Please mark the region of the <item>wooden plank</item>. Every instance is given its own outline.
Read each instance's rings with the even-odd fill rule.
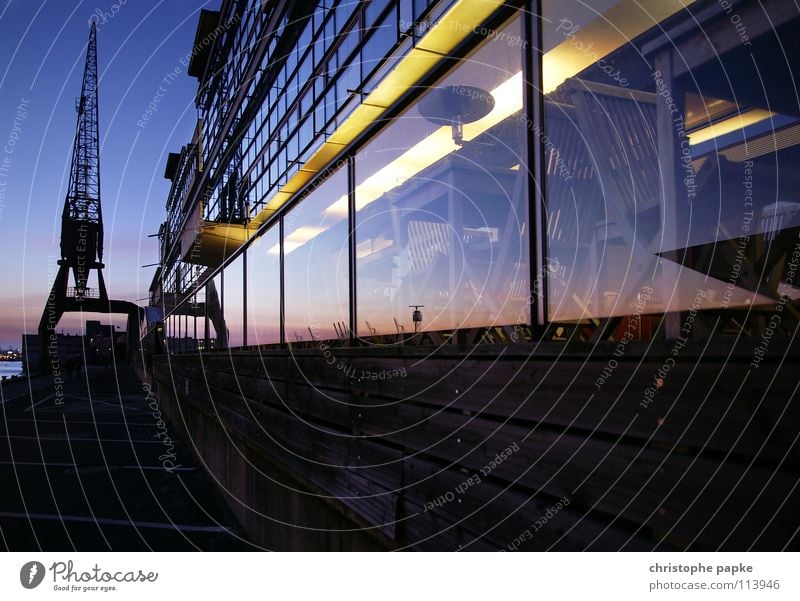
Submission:
[[[607,548],[625,535],[666,548],[713,548],[722,540],[729,548],[746,548],[767,528],[773,541],[790,534],[794,518],[779,503],[788,498],[797,479],[796,468],[781,462],[782,453],[797,457],[796,436],[775,411],[782,406],[795,412],[791,378],[781,376],[768,391],[765,407],[756,411],[752,391],[770,378],[764,370],[754,376],[738,399],[729,402],[742,380],[741,364],[728,366],[715,384],[720,365],[706,365],[693,375],[688,365],[678,365],[670,371],[669,382],[690,384],[662,425],[636,423],[625,431],[624,413],[602,396],[587,404],[571,390],[585,377],[575,378],[575,365],[547,361],[498,363],[490,368],[492,378],[452,401],[435,386],[461,386],[482,364],[464,364],[454,375],[446,360],[432,360],[433,368],[394,382],[348,382],[339,375],[331,377],[319,357],[273,357],[267,362],[269,373],[282,373],[283,378],[266,378],[258,356],[213,359],[181,357],[169,366],[157,362],[157,375],[181,400],[204,408],[208,419],[219,419],[243,441],[258,448],[319,489],[347,499],[346,505],[371,524],[383,524],[393,514],[401,518],[448,491],[454,474],[471,477],[511,443],[521,448],[496,467],[476,491],[500,490],[504,493],[471,516],[465,496],[458,510],[414,518],[421,523],[400,519],[401,540],[420,540],[441,520],[455,524],[438,543],[455,546],[480,537],[479,547],[496,547],[527,522],[529,512],[485,537],[498,513],[511,514],[520,498],[551,499],[569,496],[571,523],[563,528],[570,549],[583,539],[588,546]],[[621,366],[604,388],[620,396],[619,406],[631,410],[630,394],[616,380],[630,365]],[[541,387],[558,401],[547,405],[538,390],[531,400],[508,393],[527,394],[524,387],[547,381]],[[376,363],[374,358],[356,357],[352,361],[374,366],[407,365],[408,359],[397,358]],[[598,528],[609,527],[598,542],[583,538],[591,529],[583,523],[590,517]],[[486,398],[504,377],[511,384],[498,399]],[[750,462],[761,441],[767,443],[767,459]],[[413,401],[402,399],[415,386],[430,389]],[[732,447],[734,432],[744,424],[745,441]],[[419,481],[409,466],[417,464],[430,471]],[[712,399],[698,411],[698,396],[708,389]],[[764,436],[776,422],[780,426],[774,441]],[[716,419],[722,436],[708,438]],[[678,393],[665,383],[663,399]],[[631,373],[637,386],[649,380]],[[202,419],[188,427],[202,432]],[[598,363],[586,368],[597,374]],[[318,466],[319,462],[348,469]],[[692,425],[683,437],[681,428]]]
[[[514,442],[520,443],[526,451],[507,460],[493,472],[493,476],[510,482],[519,479],[519,485],[554,495],[568,495],[578,491],[587,507],[618,517],[681,537],[691,537],[709,518],[708,503],[697,503],[698,484],[708,484],[704,498],[718,500],[731,490],[728,481],[743,471],[742,466],[717,464],[713,461],[677,453],[669,455],[661,451],[549,432],[533,432],[517,425],[498,425],[483,419],[442,412],[430,418],[421,407],[396,404],[390,408],[362,408],[359,426],[360,431],[420,453],[476,471],[489,463],[493,455]],[[285,417],[274,432],[288,443],[301,439],[315,455],[323,452],[330,436],[320,430],[310,433],[298,427],[297,420]],[[749,470],[748,486],[734,491],[731,503],[739,507],[748,507],[752,499],[747,494],[747,490],[761,490],[769,473],[757,468]],[[246,431],[254,424],[252,412],[238,418],[240,422],[236,429],[257,440],[262,433]],[[211,391],[216,403],[226,399],[235,405],[243,403],[241,396],[216,388]],[[338,434],[333,434],[331,458],[343,458]],[[771,486],[780,492],[787,490],[788,479],[779,474]],[[390,433],[385,431],[385,424],[421,424]],[[669,508],[693,506],[686,516]],[[718,520],[720,530],[733,524]],[[711,530],[708,538],[719,535],[721,531]],[[274,424],[278,418],[270,412],[270,422]],[[636,498],[635,504],[627,504],[631,498]],[[721,476],[712,478],[716,470]],[[301,471],[309,468],[295,466]]]
[[[679,365],[671,370],[653,403],[645,409],[639,405],[661,364],[648,365],[634,373],[626,373],[627,366],[620,366],[598,391],[594,384],[605,366],[594,366],[576,374],[570,367],[558,364],[536,365],[520,370],[505,363],[494,365],[477,381],[463,374],[479,373],[480,366],[469,363],[459,372],[446,378],[440,376],[448,367],[439,365],[391,383],[353,381],[334,372],[317,371],[313,378],[291,378],[322,389],[332,400],[330,410],[338,403],[370,404],[402,399],[439,407],[503,418],[509,417],[554,425],[629,436],[727,453],[736,442],[735,451],[742,456],[757,454],[763,459],[783,459],[794,431],[793,420],[800,419],[800,403],[788,401],[794,384],[784,378],[771,383],[766,372],[754,374],[737,395],[744,373],[740,366],[729,366],[717,377],[718,372],[691,371],[693,366]],[[234,377],[228,372],[215,373],[214,378],[226,380],[228,389],[243,388],[251,398],[259,398],[263,390],[273,387],[286,397],[288,380],[256,380],[260,388],[252,389],[252,381],[244,370]],[[398,363],[388,363],[383,369],[402,370]],[[305,372],[313,373],[311,360],[306,358]],[[800,452],[795,449],[790,460],[800,461]],[[318,400],[306,397],[307,403],[318,404]]]

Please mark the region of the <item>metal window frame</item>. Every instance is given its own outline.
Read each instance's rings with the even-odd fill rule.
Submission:
[[[539,131],[544,131],[544,112],[542,31],[541,0],[533,0],[529,3],[530,9],[523,7],[523,38],[530,44],[530,48],[523,47],[524,108],[526,119],[526,156],[528,179],[528,229],[530,281],[530,325],[537,339],[548,326],[547,313],[548,283],[546,276],[546,187],[544,146],[543,140],[535,135],[532,126],[536,125]]]
[[[352,342],[357,337],[357,310],[358,304],[357,287],[356,222],[356,198],[355,189],[356,177],[354,156],[351,152],[347,157],[348,191],[348,268],[349,290],[349,338]]]
[[[279,299],[279,316],[280,344],[282,348],[286,345],[285,320],[285,264],[284,241],[285,227],[284,222],[285,212],[279,216],[278,226],[279,232]],[[262,235],[266,234],[266,230],[261,234]]]

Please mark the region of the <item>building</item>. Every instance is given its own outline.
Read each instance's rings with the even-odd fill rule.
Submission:
[[[53,331],[46,346],[50,359],[47,365],[48,371],[53,373],[54,377],[64,376],[68,360],[80,359],[82,365],[87,356],[91,356],[92,352],[89,339],[85,335],[57,333]],[[22,334],[23,364],[23,372],[27,374],[35,374],[38,370],[40,354],[39,335]]]
[[[756,534],[764,548],[781,548],[791,540],[782,501],[797,494],[788,484],[799,457],[783,429],[792,391],[786,367],[797,363],[800,198],[795,158],[800,152],[800,109],[792,82],[800,75],[800,16],[790,2],[638,0],[507,2],[480,0],[394,0],[302,2],[223,0],[219,11],[202,11],[193,48],[181,62],[198,81],[196,129],[193,138],[167,161],[165,176],[172,182],[160,235],[161,264],[151,287],[151,305],[162,309],[167,354],[155,358],[154,373],[166,406],[180,412],[201,453],[222,452],[208,466],[244,505],[231,504],[258,540],[288,548],[517,548],[745,548]],[[525,538],[532,522],[555,513],[546,532]],[[707,498],[724,500],[730,520],[708,512]],[[764,494],[752,499],[735,484],[751,480]],[[750,509],[760,504],[776,518],[762,524]],[[765,473],[747,469],[756,457]]]

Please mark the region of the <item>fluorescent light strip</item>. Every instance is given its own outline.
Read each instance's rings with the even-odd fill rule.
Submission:
[[[753,109],[735,115],[727,119],[718,122],[689,134],[690,145],[696,145],[726,134],[739,130],[743,130],[749,126],[771,118],[777,114],[761,109]]]
[[[543,55],[543,93],[547,94],[553,91],[567,79],[574,76],[593,64],[600,61],[616,50],[677,12],[692,4],[696,0],[621,0],[604,13],[585,25],[563,29],[563,22],[555,33],[564,37],[563,41]],[[618,72],[620,78],[624,78],[626,73]],[[552,5],[558,5],[557,1],[553,0]],[[573,36],[568,34],[574,30]]]
[[[356,189],[356,210],[361,210],[387,193],[460,148],[453,140],[451,126],[441,126],[395,159],[362,182]],[[476,122],[463,126],[463,140],[471,141],[522,109],[523,83],[521,70],[492,90],[491,94],[495,99],[495,106],[491,112]],[[284,253],[286,255],[347,217],[347,196],[343,195],[323,211],[323,222],[317,227],[302,227],[287,236]],[[276,245],[269,250],[269,254],[278,254],[280,248]]]

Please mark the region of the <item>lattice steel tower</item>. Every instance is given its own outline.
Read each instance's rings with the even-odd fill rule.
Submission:
[[[102,273],[103,233],[100,193],[99,135],[98,126],[98,93],[96,27],[92,22],[89,38],[81,94],[75,105],[78,116],[72,156],[69,185],[62,216],[60,273],[72,270],[75,283],[73,297],[81,299],[86,297],[88,275],[91,270],[96,269],[98,277],[98,297],[108,300]]]
[[[78,115],[71,162],[69,185],[62,215],[59,269],[39,325],[41,364],[45,364],[49,336],[64,313],[74,311],[128,314],[129,341],[134,332],[130,332],[131,327],[138,329],[139,307],[126,301],[109,301],[103,275],[103,228],[101,206],[98,111],[98,79],[96,26],[93,21],[90,31],[81,94],[75,105]],[[97,271],[98,289],[90,289],[87,284],[91,271]],[[69,286],[70,271],[75,285]]]

